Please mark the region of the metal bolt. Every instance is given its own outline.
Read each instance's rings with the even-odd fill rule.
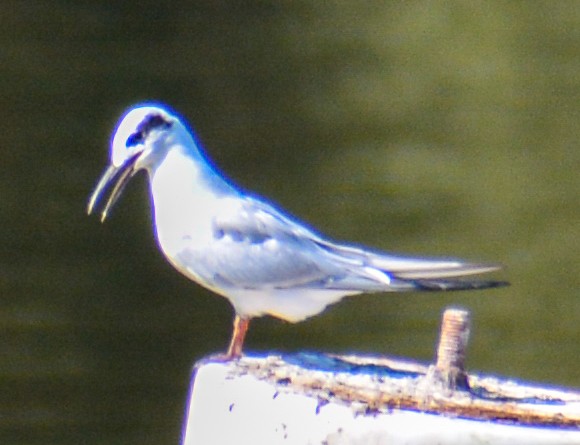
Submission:
[[[467,310],[458,308],[447,308],[443,314],[442,319],[441,330],[437,353],[436,369],[447,382],[450,388],[457,388],[468,389],[469,387],[465,365],[466,350],[470,331],[470,315]]]

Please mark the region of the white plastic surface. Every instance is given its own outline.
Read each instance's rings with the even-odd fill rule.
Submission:
[[[313,444],[328,445],[433,445],[481,444],[508,445],[518,444],[535,445],[580,445],[580,432],[553,428],[537,428],[498,424],[493,422],[473,421],[409,411],[394,410],[389,413],[362,414],[354,407],[339,403],[322,403],[312,397],[293,393],[268,382],[262,381],[250,375],[231,377],[226,364],[210,363],[200,367],[192,384],[184,434],[184,445],[225,444],[278,445],[298,445]]]

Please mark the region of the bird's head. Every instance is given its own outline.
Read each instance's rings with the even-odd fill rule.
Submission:
[[[135,173],[140,170],[152,167],[162,159],[171,145],[171,138],[176,139],[184,128],[180,121],[159,106],[138,106],[128,111],[119,122],[111,143],[110,164],[103,174],[89,200],[87,212],[91,214],[107,188],[113,187],[101,215],[101,221],[105,220],[109,211],[113,206],[122,192],[124,187]]]

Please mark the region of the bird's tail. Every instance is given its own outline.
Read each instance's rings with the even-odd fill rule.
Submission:
[[[339,257],[351,270],[355,270],[376,283],[368,283],[371,288],[382,282],[384,286],[383,290],[402,291],[446,291],[484,289],[506,286],[510,284],[504,281],[467,279],[463,277],[496,271],[502,268],[501,265],[484,263],[471,263],[460,260],[435,258],[435,259],[406,257],[371,251],[351,246],[339,245],[327,242],[324,247],[328,252]],[[380,291],[379,285],[375,291]]]
[[[378,256],[373,263],[390,276],[393,282],[402,282],[403,287],[407,287],[411,290],[428,291],[451,291],[484,289],[500,287],[510,285],[505,281],[468,279],[464,277],[498,271],[502,267],[494,264],[470,263],[458,260],[403,258]]]
[[[484,289],[508,286],[510,284],[505,281],[483,280],[444,279],[438,280],[412,280],[407,282],[415,289],[421,291],[448,291],[471,290]]]

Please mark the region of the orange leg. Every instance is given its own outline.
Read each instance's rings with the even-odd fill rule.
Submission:
[[[228,360],[230,360],[241,357],[242,353],[242,349],[247,330],[248,330],[250,319],[241,317],[236,314],[233,325],[233,332],[231,341],[227,352],[225,358]]]

